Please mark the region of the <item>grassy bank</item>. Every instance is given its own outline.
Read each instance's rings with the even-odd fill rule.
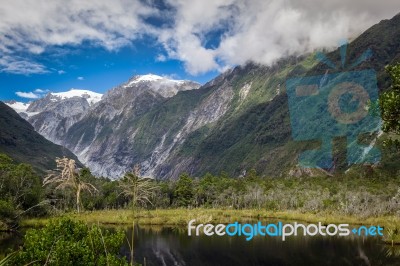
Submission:
[[[324,224],[337,223],[346,223],[354,225],[379,225],[385,228],[385,241],[389,242],[400,243],[400,218],[393,216],[384,216],[364,218],[365,217],[335,215],[328,213],[303,213],[295,211],[278,211],[278,212],[263,210],[204,209],[169,209],[147,210],[140,210],[135,213],[131,210],[107,210],[64,214],[87,223],[97,223],[107,225],[131,225],[134,219],[140,225],[186,226],[189,220],[196,219],[196,223],[229,223],[238,221],[261,220],[259,221],[278,220],[295,221],[309,223],[316,223],[320,222]],[[46,225],[51,218],[41,218],[39,219],[27,219],[22,221],[21,225],[26,227]]]

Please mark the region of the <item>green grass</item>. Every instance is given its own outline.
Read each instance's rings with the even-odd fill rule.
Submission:
[[[106,225],[131,225],[134,219],[140,225],[144,226],[148,225],[157,226],[186,226],[189,220],[195,219],[197,223],[229,223],[237,221],[242,221],[258,220],[263,221],[274,220],[295,221],[309,223],[317,223],[328,224],[332,223],[337,224],[342,223],[346,223],[354,225],[378,225],[384,227],[385,236],[383,241],[387,243],[400,244],[400,218],[393,215],[365,218],[353,216],[337,215],[330,213],[303,213],[296,211],[273,211],[249,209],[244,210],[222,209],[208,209],[200,208],[198,209],[170,209],[140,210],[135,213],[131,210],[114,210],[88,211],[81,213],[69,213],[64,215],[89,223],[96,223]],[[38,218],[26,219],[21,222],[21,226],[26,227],[38,227],[46,225],[52,218]]]

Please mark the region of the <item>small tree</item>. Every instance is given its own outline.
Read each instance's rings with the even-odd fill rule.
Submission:
[[[189,177],[190,176],[186,173],[179,175],[179,179],[177,183],[174,195],[176,199],[178,206],[182,206],[187,207],[192,203],[193,195],[193,180]]]
[[[81,209],[81,192],[86,190],[91,194],[98,191],[91,183],[83,181],[79,172],[76,167],[75,160],[64,157],[64,158],[56,158],[57,170],[47,176],[43,181],[43,186],[51,184],[56,184],[55,190],[61,189],[70,188],[74,191],[76,199],[76,204],[77,212],[79,213]]]
[[[131,199],[132,208],[135,212],[137,205],[143,205],[147,203],[152,204],[151,198],[154,194],[157,187],[152,178],[140,177],[140,168],[136,164],[132,171],[124,175],[124,176],[119,182],[119,186],[122,190],[121,194]]]
[[[396,135],[400,135],[400,63],[386,67],[387,72],[391,78],[392,82],[390,89],[384,92],[380,95],[379,102],[382,120],[383,120],[382,130],[387,133],[393,133]],[[384,143],[388,146],[393,146],[400,149],[400,141],[397,139],[390,138]]]
[[[31,166],[27,164],[15,164],[7,155],[0,154],[0,191],[1,199],[4,200],[10,201],[16,208],[26,210],[39,203],[41,198],[42,192],[40,177],[35,172]]]

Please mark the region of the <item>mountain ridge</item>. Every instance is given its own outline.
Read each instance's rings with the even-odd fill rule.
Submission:
[[[259,65],[251,62],[227,71],[202,86],[188,82],[189,90],[184,87],[177,89],[169,83],[165,94],[161,93],[158,86],[162,76],[134,77],[127,82],[108,91],[98,103],[87,108],[74,118],[67,118],[48,115],[51,121],[56,121],[51,132],[42,126],[46,124],[45,115],[29,117],[35,129],[56,142],[69,148],[97,175],[118,178],[137,164],[141,165],[142,175],[160,178],[175,178],[182,172],[187,172],[192,175],[202,175],[208,172],[217,173],[224,171],[231,175],[238,176],[253,168],[262,175],[280,176],[297,167],[298,157],[301,152],[316,146],[315,142],[296,142],[292,139],[286,90],[286,82],[288,78],[339,73],[347,69],[330,70],[315,58],[315,54],[292,56],[280,60],[271,66]],[[387,88],[390,82],[384,69],[386,65],[400,60],[400,45],[397,41],[400,37],[400,14],[389,20],[385,20],[370,28],[349,44],[347,52],[347,62],[353,62],[369,48],[373,51],[374,57],[358,65],[354,70],[373,69],[377,72],[378,86],[381,91]],[[328,53],[327,57],[334,62],[340,62],[340,48]],[[331,126],[323,121],[315,121],[314,125],[325,129]],[[345,158],[345,150],[334,151],[336,158]],[[336,168],[348,169],[342,160]]]
[[[55,169],[56,165],[55,161],[56,157],[62,157],[64,156],[75,159],[80,166],[82,165],[74,154],[73,154],[66,148],[52,143],[36,132],[31,124],[17,114],[11,107],[0,101],[0,153],[5,153],[18,162],[31,163],[34,168],[40,172],[43,172]]]

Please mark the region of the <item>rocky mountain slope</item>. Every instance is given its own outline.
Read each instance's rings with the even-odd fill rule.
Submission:
[[[55,144],[47,140],[33,129],[35,128],[22,118],[11,108],[2,102],[0,102],[0,153],[4,153],[8,155],[18,162],[25,162],[30,164],[40,171],[52,170],[56,168],[55,158],[64,156],[78,160],[69,150],[61,146]]]
[[[31,104],[27,111],[40,113],[28,118],[38,132],[55,142],[63,145],[73,151],[95,174],[117,178],[130,169],[135,164],[141,164],[142,174],[159,178],[175,178],[180,173],[184,171],[194,175],[201,175],[207,172],[218,173],[222,171],[238,176],[254,167],[261,174],[277,176],[287,173],[297,165],[299,153],[319,144],[314,141],[297,142],[293,140],[286,89],[286,82],[289,78],[331,74],[347,71],[370,69],[376,70],[379,90],[388,88],[389,80],[383,69],[386,65],[400,60],[400,14],[392,19],[383,21],[368,30],[349,45],[346,59],[349,63],[347,68],[333,70],[316,60],[315,54],[286,58],[269,67],[249,63],[226,72],[201,87],[194,82],[169,80],[155,75],[136,76],[124,84],[109,91],[97,103],[91,104],[81,97],[76,97],[55,102],[45,98]],[[333,148],[338,167],[346,168],[346,150],[340,143]],[[333,124],[317,119],[307,126],[329,129]],[[333,62],[340,64],[341,60],[339,49],[325,55]],[[373,56],[358,64],[354,64],[369,48],[372,52]],[[371,144],[371,139],[366,138],[364,143]],[[317,111],[317,107],[309,106]]]
[[[31,103],[25,112],[19,113],[24,117],[32,124],[37,131],[48,139],[58,144],[61,144],[65,134],[72,125],[81,119],[81,118],[89,108],[101,100],[102,95],[91,91],[73,89],[69,91],[60,93],[48,93],[45,97]]]
[[[134,77],[126,83],[107,92],[102,101],[88,112],[80,121],[72,126],[68,132],[63,144],[72,149],[84,163],[90,166],[93,172],[98,175],[108,176],[116,178],[120,176],[135,164],[144,161],[139,161],[141,156],[141,144],[143,139],[139,132],[144,128],[140,123],[141,118],[156,107],[162,105],[166,102],[175,97],[178,92],[195,90],[199,88],[199,84],[189,81],[180,81],[170,80],[152,75]],[[154,150],[157,140],[151,139],[152,143],[146,143],[148,150]],[[146,132],[149,137],[156,133],[154,132]]]
[[[19,113],[24,117],[34,126],[37,131],[48,139],[71,149],[83,162],[89,166],[95,174],[113,177],[118,177],[130,168],[136,161],[131,158],[135,153],[128,150],[126,158],[119,159],[129,147],[123,147],[124,141],[134,138],[135,129],[132,123],[145,114],[152,108],[161,104],[174,96],[179,92],[198,89],[200,85],[192,81],[174,80],[151,74],[140,76],[135,76],[123,84],[107,92],[104,96],[88,91],[73,90],[63,93],[50,93],[45,97],[31,103],[25,111]],[[115,135],[115,131],[120,132]]]

